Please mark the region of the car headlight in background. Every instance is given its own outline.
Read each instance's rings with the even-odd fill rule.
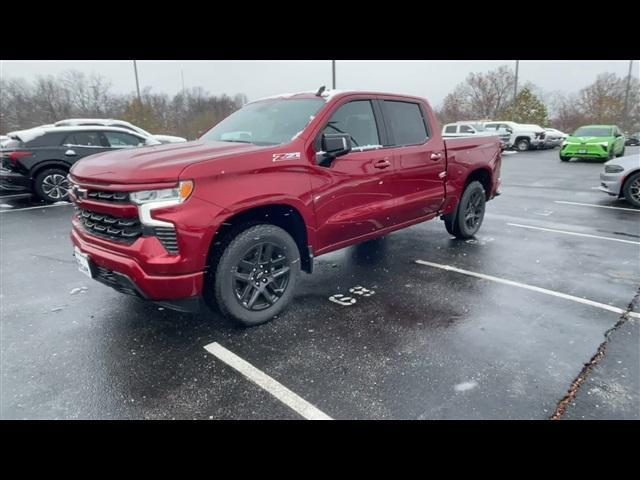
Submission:
[[[597,142],[596,144],[604,147],[608,147],[609,143],[607,142]]]
[[[130,193],[130,198],[132,202],[138,205],[138,209],[140,221],[143,225],[154,227],[165,227],[174,228],[174,225],[168,222],[159,220],[152,218],[151,213],[152,210],[181,204],[188,199],[192,192],[195,184],[191,180],[182,181],[175,187],[166,189],[139,191]]]
[[[624,169],[622,166],[616,165],[605,165],[605,170],[604,168],[605,173],[619,173],[624,171]]]

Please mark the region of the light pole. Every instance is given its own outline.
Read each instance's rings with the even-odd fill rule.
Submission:
[[[133,60],[135,76],[137,93],[138,100],[141,105],[141,97],[140,92],[138,75],[137,66],[136,60]]]
[[[334,60],[332,60],[332,89],[336,89],[336,74],[335,67],[336,61]]]
[[[513,108],[513,114],[515,117],[517,102],[517,92],[518,80],[519,64],[519,60],[516,60],[515,75],[514,89]]]
[[[632,68],[633,60],[630,60],[629,64],[629,68],[626,87],[624,100],[623,119],[623,127],[626,131],[629,127],[627,120],[628,106],[628,101],[630,88]]]

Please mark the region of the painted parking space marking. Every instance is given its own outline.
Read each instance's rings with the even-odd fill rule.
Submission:
[[[266,391],[300,415],[306,419],[311,420],[332,420],[332,418],[272,378],[243,359],[216,342],[212,342],[204,347],[207,351],[228,365],[236,370],[248,379]]]
[[[582,206],[596,207],[599,208],[613,209],[633,212],[640,213],[640,209],[617,207],[601,205],[575,202],[563,201],[554,201],[555,203],[562,204]],[[594,187],[597,189],[598,187]]]
[[[640,313],[633,312],[629,312],[625,309],[605,304],[563,293],[539,287],[497,277],[476,272],[469,271],[448,265],[439,264],[422,260],[414,260],[419,264],[454,272],[503,284],[521,288],[557,297],[609,311],[618,314],[627,314],[632,317],[636,318],[640,318]]]
[[[537,230],[570,235],[606,240],[636,245],[640,245],[640,242],[628,240],[614,238],[594,235],[568,231],[553,229],[531,226],[513,223],[506,223],[508,225],[520,228],[532,229]]]
[[[72,204],[70,203],[62,203],[58,204],[55,204],[39,206],[29,207],[17,209],[9,210],[0,210],[0,213],[10,213],[23,211],[30,210],[48,208],[64,206],[72,206]]]

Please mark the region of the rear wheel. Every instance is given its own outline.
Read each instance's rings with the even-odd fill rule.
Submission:
[[[472,181],[465,189],[456,210],[455,215],[447,215],[443,217],[445,227],[450,234],[460,239],[465,239],[473,237],[479,229],[482,223],[484,217],[486,202],[486,193],[481,183],[477,181]]]
[[[67,180],[67,176],[68,172],[59,168],[50,168],[39,173],[34,180],[34,189],[37,196],[46,202],[52,203],[59,201],[66,201],[68,198],[68,194],[69,184]]]
[[[300,272],[300,254],[294,239],[283,229],[274,225],[262,224],[253,226],[241,232],[230,241],[219,258],[217,265],[211,265],[215,270],[215,276],[205,293],[205,300],[209,303],[215,303],[222,313],[243,326],[252,326],[266,322],[282,311],[292,299]]]
[[[623,191],[622,192],[626,200],[631,204],[637,207],[640,207],[640,171],[630,176],[626,181],[623,187]]]

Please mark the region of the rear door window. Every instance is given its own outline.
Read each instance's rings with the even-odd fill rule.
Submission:
[[[76,132],[68,136],[65,144],[80,146],[95,147],[103,147],[99,132],[82,132]]]
[[[456,125],[450,125],[445,128],[445,133],[456,133]]]
[[[127,148],[136,147],[144,143],[144,141],[133,135],[121,132],[109,131],[105,131],[103,132],[109,143],[110,147],[115,148]]]
[[[385,118],[393,134],[394,144],[398,146],[414,145],[424,143],[428,138],[428,133],[424,116],[422,110],[418,104],[410,102],[385,100],[383,103]]]

